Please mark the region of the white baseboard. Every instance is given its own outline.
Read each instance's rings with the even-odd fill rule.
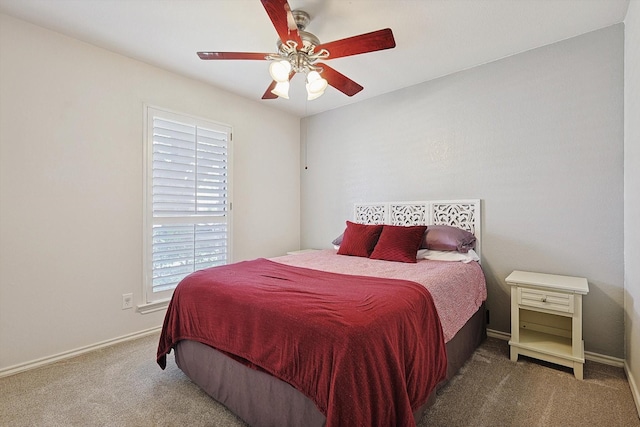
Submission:
[[[34,360],[0,369],[0,378],[5,377],[60,361],[81,355],[105,347],[139,338],[159,332],[162,327],[155,327],[149,329],[129,334],[72,350]]]
[[[510,340],[510,334],[508,333],[503,332],[487,328],[487,336],[490,337],[499,339],[507,341]]]
[[[624,363],[624,368],[630,387],[635,404],[638,412],[638,416],[640,417],[640,389],[638,388],[638,384],[635,379],[628,365],[626,359]]]
[[[626,362],[622,359],[597,353],[585,351],[585,359],[591,361],[620,368],[623,368]],[[489,329],[487,329],[487,336],[507,341],[511,338],[510,334],[505,332]]]
[[[624,359],[613,357],[592,352],[584,351],[585,359],[591,361],[620,368],[623,368],[625,363]]]

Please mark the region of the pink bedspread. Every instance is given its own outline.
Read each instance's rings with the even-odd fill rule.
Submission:
[[[446,342],[450,340],[464,325],[478,309],[487,297],[485,277],[479,264],[475,262],[467,263],[442,261],[420,260],[415,264],[385,261],[359,257],[336,255],[336,251],[328,249],[274,258],[272,260],[280,263],[337,273],[390,278],[414,281],[423,285],[428,289],[432,296],[440,318]]]
[[[359,276],[349,276],[290,266],[264,259],[259,259],[195,272],[182,281],[175,291],[166,315],[157,355],[161,367],[166,367],[166,355],[177,342],[184,339],[200,341],[220,350],[242,357],[292,385],[313,400],[327,419],[327,426],[415,426],[413,412],[424,403],[436,385],[446,375],[446,352],[440,323],[431,296],[424,286],[408,281]]]

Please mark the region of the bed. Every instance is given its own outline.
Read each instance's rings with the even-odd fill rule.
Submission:
[[[390,262],[384,258],[374,259],[376,251],[368,256],[340,256],[340,252],[347,244],[342,247],[274,258],[254,260],[216,268],[216,295],[208,296],[211,278],[207,271],[191,274],[189,287],[180,284],[168,309],[158,349],[158,363],[164,368],[167,354],[173,349],[178,367],[206,392],[253,426],[415,425],[434,400],[436,391],[463,365],[486,335],[484,309],[486,289],[479,262],[455,262],[421,259],[416,262]],[[427,224],[455,227],[475,236],[475,253],[480,254],[480,200],[426,202],[368,203],[355,205],[353,227],[365,227],[369,231],[382,224],[389,225],[377,239],[379,245],[388,229],[404,231]],[[363,307],[348,314],[338,310],[338,306]],[[256,281],[258,276],[262,282],[251,287],[238,285]]]

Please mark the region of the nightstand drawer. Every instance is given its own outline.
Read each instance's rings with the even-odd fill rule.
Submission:
[[[540,308],[565,313],[574,313],[574,294],[561,293],[543,290],[519,287],[517,288],[518,298],[518,305]]]

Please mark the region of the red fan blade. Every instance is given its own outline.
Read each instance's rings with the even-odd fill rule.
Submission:
[[[280,40],[284,43],[288,40],[293,40],[299,45],[297,46],[302,48],[303,44],[299,34],[297,26],[294,19],[289,5],[286,0],[260,0],[263,5],[273,24],[275,29],[279,36]]]
[[[275,99],[279,97],[271,92],[275,87],[277,83],[274,79],[269,86],[262,97],[262,99]],[[292,78],[295,74],[295,71],[291,71],[289,75],[289,80],[290,82]]]
[[[317,65],[323,69],[321,75],[328,83],[330,85],[342,92],[348,96],[352,96],[363,90],[362,86],[325,64],[318,63]]]
[[[275,99],[279,97],[271,92],[275,87],[277,83],[274,79],[265,92],[262,97],[262,99]]]
[[[326,59],[331,59],[360,54],[375,51],[393,48],[396,46],[392,31],[389,28],[380,30],[322,44],[316,47],[313,51],[318,52],[322,49],[329,51],[329,57]]]
[[[197,52],[198,56],[203,60],[266,60],[268,56],[274,54],[264,53],[235,52]]]

